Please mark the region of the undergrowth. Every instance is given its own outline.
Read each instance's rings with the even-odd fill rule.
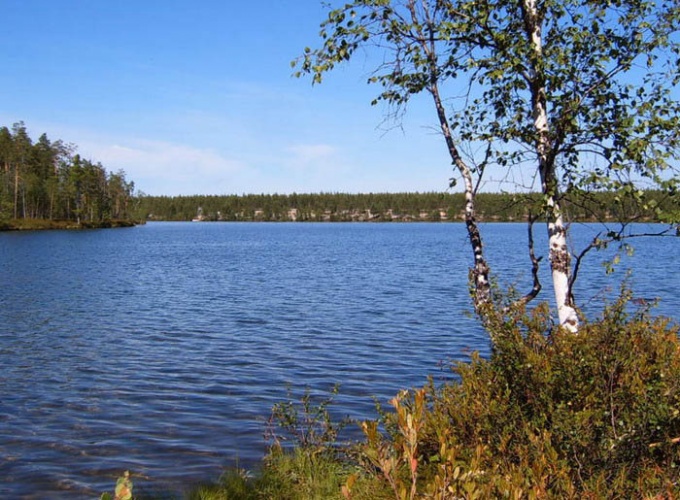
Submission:
[[[540,306],[529,313],[523,310],[512,311],[491,325],[494,340],[490,360],[474,356],[470,361],[453,366],[459,380],[439,387],[433,385],[401,394],[393,402],[395,410],[383,422],[388,432],[379,433],[377,421],[362,424],[368,440],[361,446],[366,474],[382,475],[397,498],[675,498],[680,492],[680,347],[677,328],[664,319],[653,319],[644,311],[629,311],[629,297],[626,291],[620,300],[606,308],[601,320],[583,325],[578,336],[552,326],[547,306]]]

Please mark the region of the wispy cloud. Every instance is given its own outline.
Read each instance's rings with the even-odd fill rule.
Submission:
[[[229,158],[214,150],[197,148],[185,145],[159,141],[137,140],[111,142],[103,141],[81,143],[79,147],[83,154],[103,163],[110,172],[123,168],[143,191],[149,190],[151,194],[177,194],[218,193],[226,191],[230,176],[242,176],[247,169],[246,165],[237,159]]]
[[[287,147],[286,152],[290,155],[287,162],[292,168],[301,169],[307,169],[311,167],[322,167],[333,161],[337,154],[338,150],[333,146],[326,144],[300,144]]]

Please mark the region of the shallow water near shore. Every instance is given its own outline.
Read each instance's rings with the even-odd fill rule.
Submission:
[[[258,223],[152,223],[132,228],[70,232],[50,231],[0,234],[0,490],[1,498],[92,498],[114,486],[116,477],[126,468],[136,473],[135,488],[177,489],[189,481],[216,479],[226,465],[255,466],[263,454],[265,421],[273,404],[287,398],[287,386],[299,397],[306,387],[323,395],[337,382],[342,386],[335,407],[339,417],[373,418],[373,395],[384,403],[402,388],[424,384],[430,374],[438,380],[451,379],[445,364],[454,359],[465,359],[472,349],[488,353],[488,338],[470,314],[467,277],[471,253],[462,224],[280,224]],[[633,241],[635,256],[625,259],[612,279],[599,264],[605,254],[589,255],[579,278],[576,295],[593,315],[601,306],[606,295],[614,297],[627,266],[635,270],[629,281],[638,298],[661,297],[657,313],[676,317],[680,306],[680,237]],[[530,287],[525,224],[486,224],[482,226],[492,268],[522,289]],[[594,226],[574,226],[574,238],[577,248],[594,236]],[[542,255],[545,229],[536,227],[537,253]],[[550,290],[544,262],[544,298],[549,299]]]

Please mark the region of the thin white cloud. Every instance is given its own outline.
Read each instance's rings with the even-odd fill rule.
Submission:
[[[101,162],[112,172],[122,168],[141,190],[154,194],[179,194],[218,193],[225,190],[230,177],[242,175],[247,168],[243,162],[225,156],[216,151],[161,141],[138,140],[122,141],[118,140],[114,142],[100,141],[79,144],[79,150],[85,156]]]
[[[337,154],[337,149],[331,145],[325,144],[301,144],[288,147],[286,150],[290,155],[288,159],[288,164],[293,168],[303,169],[326,166],[333,161]]]
[[[145,141],[141,143],[129,145],[113,144],[99,149],[97,156],[107,164],[112,165],[116,164],[133,166],[136,171],[142,174],[156,173],[161,172],[185,175],[188,170],[192,172],[206,175],[239,170],[243,166],[237,161],[225,158],[215,151],[170,143]]]

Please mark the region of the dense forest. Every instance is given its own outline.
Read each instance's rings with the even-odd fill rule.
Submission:
[[[131,221],[134,202],[134,183],[126,180],[124,171],[109,172],[99,163],[95,163],[75,153],[76,147],[61,140],[51,141],[44,132],[35,143],[29,135],[23,122],[17,122],[10,128],[0,126],[0,225],[8,227],[24,225],[30,227],[33,221],[59,221],[69,223],[73,226],[94,226],[109,225],[113,221]]]
[[[301,221],[375,221],[379,222],[400,221],[464,221],[462,210],[464,202],[462,193],[433,193],[382,193],[356,194],[334,193],[308,194],[278,194],[207,196],[143,196],[139,198],[139,210],[148,220]],[[620,220],[631,221],[656,221],[659,208],[666,212],[678,210],[679,199],[652,191],[634,194],[638,197],[642,196],[646,200],[641,209],[632,203],[631,194],[603,192],[595,193],[580,193],[563,201],[569,220],[594,221]],[[540,214],[540,196],[536,194],[479,193],[477,200],[477,218],[482,221],[519,221]]]

